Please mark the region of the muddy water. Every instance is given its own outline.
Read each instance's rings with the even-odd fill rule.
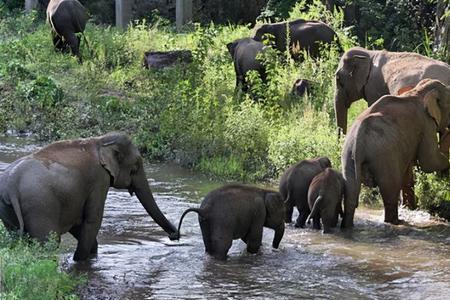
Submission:
[[[63,236],[61,262],[63,268],[88,275],[88,283],[79,290],[82,299],[285,299],[450,299],[450,226],[432,219],[425,213],[400,210],[409,225],[392,226],[382,223],[382,211],[358,208],[353,232],[328,235],[309,229],[300,230],[288,226],[280,250],[272,250],[270,246],[273,235],[272,230],[265,230],[261,254],[250,255],[245,252],[245,245],[240,241],[234,241],[228,262],[219,262],[205,256],[196,214],[188,215],[184,220],[181,242],[170,242],[161,229],[148,217],[136,198],[130,196],[126,192],[111,190],[108,195],[102,227],[99,236],[99,253],[97,258],[85,263],[74,263],[71,258],[76,243],[69,235]],[[147,173],[151,187],[161,209],[171,221],[178,223],[178,218],[186,208],[197,205],[208,191],[221,185],[204,177],[169,164],[152,164],[147,166]],[[37,148],[21,140],[0,140],[0,170],[5,168],[9,162]]]

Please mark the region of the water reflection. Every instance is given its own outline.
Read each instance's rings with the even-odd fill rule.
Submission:
[[[99,254],[97,258],[83,263],[74,263],[71,258],[76,242],[68,235],[63,236],[61,261],[63,268],[87,274],[89,281],[79,292],[82,299],[239,299],[247,298],[260,299],[448,299],[450,292],[450,227],[429,217],[426,213],[401,210],[402,217],[408,221],[407,225],[393,226],[382,223],[382,211],[358,208],[354,231],[325,235],[311,229],[298,230],[288,225],[280,250],[274,250],[270,247],[273,236],[273,230],[264,230],[262,253],[254,255],[246,253],[244,244],[240,241],[235,241],[229,253],[230,257],[227,262],[218,262],[205,255],[196,214],[187,215],[183,224],[181,242],[171,242],[147,214],[136,198],[123,191],[111,190],[108,195],[102,227],[99,236]],[[160,208],[169,219],[176,224],[182,212],[189,207],[197,204],[207,192],[221,184],[187,170],[168,164],[153,164],[146,168],[152,190]],[[38,147],[25,142],[0,140],[0,171],[10,162]]]

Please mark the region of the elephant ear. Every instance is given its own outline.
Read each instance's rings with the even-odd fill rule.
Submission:
[[[120,169],[119,160],[120,152],[115,140],[110,141],[106,141],[101,144],[99,151],[99,157],[101,165],[106,169],[113,178],[114,183],[119,175]]]
[[[235,53],[235,49],[237,45],[237,42],[231,42],[226,45],[229,52],[232,58],[234,59]]]
[[[349,76],[352,77],[356,76],[360,76],[362,74],[358,74],[358,67],[363,63],[369,63],[370,56],[360,55],[353,55],[352,57],[351,68],[349,72]]]
[[[431,117],[433,118],[436,123],[438,128],[440,128],[441,120],[441,112],[440,107],[438,101],[438,92],[435,90],[433,90],[429,92],[424,96],[424,103],[426,110]]]
[[[269,215],[273,215],[275,211],[276,212],[280,210],[280,209],[284,204],[283,199],[282,201],[281,195],[277,192],[268,192],[265,196],[264,203],[265,201],[266,210],[268,211]]]

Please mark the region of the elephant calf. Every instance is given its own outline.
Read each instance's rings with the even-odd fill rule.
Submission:
[[[232,244],[233,239],[241,238],[247,245],[247,251],[251,253],[257,253],[261,245],[264,226],[275,230],[272,246],[277,249],[284,234],[285,226],[283,221],[284,213],[284,204],[278,192],[244,185],[227,185],[207,193],[199,208],[189,208],[182,214],[178,229],[179,233],[184,216],[191,211],[198,213],[199,220],[206,252],[216,258],[222,260],[226,260],[228,251]]]
[[[285,201],[286,211],[285,222],[289,224],[292,220],[293,208],[295,205],[299,211],[299,215],[294,226],[303,228],[308,215],[310,214],[310,209],[308,204],[307,195],[309,186],[313,178],[322,171],[331,166],[330,160],[326,157],[320,157],[313,159],[301,161],[287,169],[282,176],[280,181],[279,190],[283,200]]]
[[[345,190],[345,181],[341,173],[331,168],[327,168],[322,172],[315,176],[311,182],[308,192],[308,201],[311,212],[308,218],[307,223],[311,217],[313,220],[313,229],[320,229],[320,219],[322,219],[323,227],[323,233],[327,233],[331,232],[331,228],[336,227],[339,215],[343,216],[342,207],[342,201]]]
[[[263,82],[267,81],[266,80],[266,76],[265,69],[262,63],[257,59],[257,55],[263,52],[265,47],[263,43],[254,40],[250,38],[243,38],[227,44],[228,50],[233,60],[236,76],[236,88],[241,84],[242,86],[242,90],[245,91],[249,88],[246,83],[246,75],[249,71],[254,70],[258,72]]]

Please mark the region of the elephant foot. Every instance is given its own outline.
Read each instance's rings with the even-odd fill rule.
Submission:
[[[77,262],[79,261],[83,261],[88,259],[90,255],[89,253],[84,253],[80,251],[77,250],[74,255],[73,258],[73,260]]]
[[[402,225],[406,223],[404,220],[396,218],[397,219],[390,219],[392,220],[385,219],[384,221],[385,223],[389,223],[393,225]]]

